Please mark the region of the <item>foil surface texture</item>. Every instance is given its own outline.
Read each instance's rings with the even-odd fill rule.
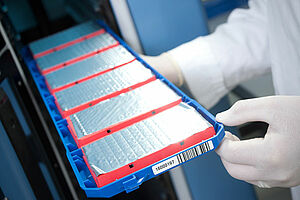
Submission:
[[[86,109],[69,116],[74,128],[75,132],[78,138],[88,135],[100,130],[107,128],[107,127],[115,124],[151,111],[151,110],[159,108],[176,101],[180,99],[178,95],[160,80],[156,80],[136,89],[113,98],[106,100]]]
[[[70,60],[98,50],[113,44],[117,43],[117,41],[108,33],[104,33],[88,39],[87,39],[83,41],[67,47],[63,49],[54,52],[38,58],[37,57],[36,61],[38,65],[41,70],[45,70]]]
[[[46,74],[45,77],[50,87],[53,89],[60,87],[87,77],[108,69],[110,69],[116,66],[121,65],[130,61],[134,59],[133,55],[129,52],[123,47],[119,45],[119,46],[110,49],[83,60],[67,66],[50,73]]]
[[[145,120],[144,120],[113,134],[109,135],[82,148],[85,153],[87,160],[97,176],[101,174],[109,172],[131,163],[139,159],[162,149],[174,143],[179,142],[191,136],[196,133],[203,131],[211,126],[195,109],[182,102],[180,105],[176,106]]]
[[[112,93],[123,89],[146,80],[154,76],[150,70],[146,68],[138,61],[133,62],[121,67],[101,75],[78,84],[64,90],[55,93],[58,102],[62,110],[66,111],[83,104],[100,98]]]
[[[55,47],[66,43],[92,33],[101,29],[101,26],[94,21],[89,21],[84,23],[83,23],[66,30],[56,33],[45,38],[40,39],[31,43],[30,44],[29,46],[33,54],[37,54]]]

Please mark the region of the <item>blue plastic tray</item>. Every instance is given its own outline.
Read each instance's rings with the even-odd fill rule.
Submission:
[[[40,74],[35,61],[32,56],[28,47],[25,47],[21,52],[24,60],[28,67],[36,84],[42,98],[66,149],[67,157],[73,169],[81,188],[85,191],[87,197],[111,197],[124,191],[130,192],[138,188],[143,182],[152,178],[160,174],[154,175],[152,168],[153,166],[172,158],[182,153],[205,143],[205,142],[212,141],[214,148],[209,151],[211,151],[216,148],[224,137],[224,126],[216,121],[213,115],[211,114],[194,100],[189,97],[180,90],[144,61],[121,39],[105,24],[101,21],[96,21],[101,26],[117,40],[147,68],[148,68],[154,73],[157,78],[164,82],[179,95],[182,97],[182,101],[195,108],[206,120],[212,124],[215,130],[216,134],[215,136],[194,146],[189,148],[184,151],[164,159],[132,174],[100,188],[98,188],[86,164],[83,159],[83,154],[81,149],[78,149],[72,136],[67,127],[67,122],[60,114],[54,102],[54,98],[50,93],[47,88],[44,77]],[[195,158],[194,156],[193,158],[174,166],[167,170],[169,170],[186,162]]]

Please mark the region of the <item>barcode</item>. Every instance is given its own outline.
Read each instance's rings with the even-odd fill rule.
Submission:
[[[152,167],[153,174],[155,175],[159,174],[176,166],[193,158],[209,151],[213,149],[214,147],[212,141],[208,141],[191,149],[172,157],[153,166]]]
[[[213,149],[214,147],[212,141],[207,141],[209,142],[206,142],[193,148],[186,151],[177,155],[177,157],[179,164],[180,164],[189,160],[200,155],[209,151]]]

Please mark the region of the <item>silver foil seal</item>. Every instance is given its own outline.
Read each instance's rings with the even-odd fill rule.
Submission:
[[[110,69],[116,66],[118,66],[133,60],[134,59],[133,55],[129,52],[122,46],[119,46],[112,48],[101,53],[80,61],[62,68],[50,73],[46,74],[45,77],[50,87],[53,89],[61,87],[79,80],[93,75],[102,71]]]
[[[97,176],[101,174],[109,172],[131,163],[141,158],[158,151],[172,144],[183,140],[195,134],[205,130],[211,126],[195,109],[184,103],[179,104],[179,105],[162,112],[152,117],[146,119],[131,126],[100,139],[82,148],[85,153],[88,162]]]
[[[104,33],[94,37],[84,40],[83,41],[67,47],[63,49],[54,52],[38,58],[37,57],[36,61],[39,67],[42,71],[48,69],[57,65],[62,64],[68,61],[84,55],[98,50],[103,48],[117,43],[117,41],[108,33]]]
[[[106,100],[86,109],[69,116],[74,128],[76,134],[78,138],[91,134],[97,131],[102,130],[110,126],[132,118],[144,114],[153,110],[167,105],[176,101],[180,99],[178,95],[160,80],[156,80],[136,89],[113,98]]]
[[[45,38],[40,39],[29,44],[29,46],[33,54],[37,54],[45,51],[72,41],[102,29],[100,25],[94,21],[89,21],[84,23],[83,23],[63,31],[56,33]]]
[[[88,80],[61,91],[55,93],[58,103],[63,111],[67,111],[73,108],[77,107],[81,105],[106,96],[113,93],[147,80],[154,76],[150,70],[146,68],[138,61],[133,62],[121,67]]]

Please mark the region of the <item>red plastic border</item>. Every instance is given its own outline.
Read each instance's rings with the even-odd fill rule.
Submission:
[[[117,123],[100,130],[97,131],[86,136],[79,138],[78,138],[71,120],[69,116],[66,119],[68,123],[68,127],[78,147],[80,148],[98,140],[104,137],[121,130],[136,123],[148,118],[163,111],[173,107],[180,104],[183,100],[179,99],[178,100],[161,107],[156,109],[151,110],[147,112],[131,118]]]
[[[114,67],[104,70],[89,76],[83,78],[72,82],[67,84],[63,86],[52,89],[48,83],[47,79],[45,77],[45,81],[48,88],[51,94],[55,94],[53,93],[58,92],[62,90],[63,90],[80,83],[95,77],[103,74],[116,69],[120,67],[124,66],[135,61],[136,60],[135,58],[132,60],[127,62],[120,65],[118,65]]]
[[[113,44],[103,48],[88,53],[75,58],[69,60],[59,64],[53,66],[44,70],[41,70],[41,74],[44,75],[48,74],[49,73],[57,70],[67,66],[69,65],[77,62],[90,57],[100,53],[117,46],[119,45],[119,42],[117,42]],[[38,67],[38,64],[37,65]]]
[[[195,134],[187,138],[182,141],[172,144],[156,152],[144,157],[137,160],[129,164],[107,173],[97,176],[95,180],[97,187],[102,187],[126,176],[134,173],[140,170],[167,158],[173,155],[183,151],[204,141],[214,136],[215,135],[215,131],[213,127],[210,127],[205,130],[201,132]],[[84,159],[87,165],[90,170],[93,177],[95,178],[95,174],[88,163],[85,155],[82,149]],[[130,167],[130,165],[133,166],[134,167]]]
[[[57,46],[44,51],[33,55],[34,59],[36,59],[46,55],[54,52],[65,48],[80,42],[93,37],[97,36],[106,32],[103,28],[99,30],[83,36],[73,40]]]
[[[59,110],[63,118],[65,118],[68,116],[83,110],[92,106],[100,102],[117,96],[123,93],[125,93],[133,90],[144,85],[153,81],[157,79],[156,78],[154,75],[152,77],[146,80],[128,87],[101,97],[97,99],[90,101],[75,107],[69,110],[65,111],[62,110],[57,100],[55,93],[53,95],[55,99],[55,103]]]

